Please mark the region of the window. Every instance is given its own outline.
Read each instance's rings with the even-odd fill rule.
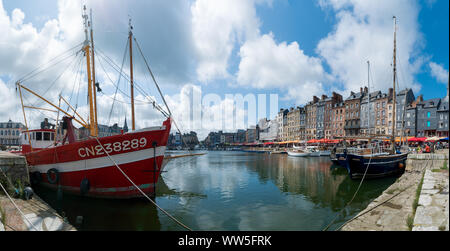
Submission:
[[[45,141],[50,141],[50,132],[45,132],[43,133],[44,137],[43,136],[44,140]]]
[[[42,139],[42,132],[36,132],[36,139],[37,141],[41,141]]]
[[[429,121],[427,121],[427,127],[431,127],[431,122]]]
[[[429,112],[427,112],[427,118],[430,118],[431,117],[431,113]]]
[[[410,118],[410,115],[412,114],[408,113],[407,114],[407,118]]]

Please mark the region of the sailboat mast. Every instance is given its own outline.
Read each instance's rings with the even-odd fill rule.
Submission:
[[[368,131],[369,137],[371,133],[370,124],[370,79],[369,75],[370,69],[370,63],[371,62],[367,61],[368,67],[368,115],[367,113],[368,119]]]
[[[93,93],[94,107],[95,125],[99,124],[98,123],[97,104],[96,96],[96,92],[97,92],[95,87],[96,83],[95,72],[95,61],[94,44],[93,31],[92,12],[92,8],[90,11],[90,32],[91,42],[92,62],[92,79],[93,87],[92,85]],[[99,127],[95,126],[96,135],[98,135],[98,128]]]
[[[391,138],[392,143],[392,147],[394,150],[395,146],[395,133],[396,119],[395,121],[396,115],[396,33],[397,29],[396,18],[395,16],[393,17],[394,21],[394,43],[393,62],[393,115],[392,134],[392,140]]]
[[[129,24],[129,40],[130,60],[130,73],[131,97],[131,109],[132,125],[132,129],[134,132],[135,128],[135,120],[134,101],[134,91],[133,72],[133,62],[132,55],[133,57],[132,46],[132,35],[133,37],[132,30],[131,19],[130,17]]]
[[[90,135],[95,137],[98,136],[97,133],[97,125],[95,120],[94,105],[93,96],[92,91],[93,93],[93,87],[91,75],[90,56],[90,49],[88,33],[88,17],[86,13],[86,6],[84,6],[84,11],[83,15],[85,30],[85,35],[84,50],[86,57],[87,68],[88,86],[88,94],[89,106],[90,110],[89,125]]]

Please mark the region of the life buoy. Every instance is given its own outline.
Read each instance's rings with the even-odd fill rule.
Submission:
[[[81,195],[84,195],[88,193],[90,189],[90,184],[89,179],[85,178],[81,181],[80,186],[80,191]]]
[[[47,171],[47,179],[50,184],[56,184],[59,180],[59,171],[57,169],[53,168]],[[51,177],[52,172],[55,176],[55,177],[53,180]]]

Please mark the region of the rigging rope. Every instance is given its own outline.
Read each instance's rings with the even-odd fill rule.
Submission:
[[[1,183],[0,181],[0,185],[3,190],[16,209],[17,209],[22,216],[24,220],[25,219],[36,231],[39,231],[29,220],[24,214],[21,210],[16,204],[12,198],[10,196],[7,191]]]
[[[96,140],[102,148],[105,153],[106,153],[108,157],[113,163],[117,168],[132,185],[146,198],[159,209],[170,218],[176,222],[178,224],[186,229],[190,231],[192,231],[192,229],[191,229],[179,221],[163,209],[155,202],[149,197],[130,179],[118,165],[111,157],[107,151],[106,151],[101,143],[98,138],[99,137],[92,137],[96,139]],[[156,158],[156,156],[153,157]]]
[[[80,51],[78,50],[70,55],[61,60],[60,60],[53,64],[41,70],[40,70],[42,68],[53,61],[64,55],[83,44],[84,43],[81,43],[73,47],[61,54],[55,57],[42,65],[38,67],[34,70],[20,78],[19,78],[18,82],[23,82],[28,80],[32,78],[49,68],[68,58],[74,54],[76,54]],[[39,69],[40,71],[36,73],[34,72],[38,71]]]
[[[171,114],[171,112],[164,97],[156,80],[147,62],[146,58],[145,58],[141,49],[138,42],[137,41],[135,37],[133,37],[135,42],[136,42],[137,47],[142,57],[143,58],[149,72],[156,86],[161,97],[164,102],[169,113],[170,116]]]
[[[169,114],[161,108],[154,99],[144,91],[136,81],[134,81],[134,85],[139,92],[141,92],[142,95],[150,101],[149,104],[151,104],[155,107],[154,108],[161,112],[164,116],[168,118],[169,116]],[[99,49],[98,53],[112,68],[120,74],[122,74],[123,78],[127,80],[129,82],[130,80],[128,76],[128,75],[117,69],[118,67],[113,61],[100,50]]]

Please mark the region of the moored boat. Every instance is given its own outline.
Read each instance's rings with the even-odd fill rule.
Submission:
[[[358,178],[362,178],[365,173],[366,178],[374,178],[387,176],[395,174],[400,174],[404,172],[408,153],[404,153],[402,154],[387,155],[385,154],[361,155],[353,154],[347,154],[346,157],[345,166],[349,172],[349,176],[353,179]]]
[[[396,117],[395,113],[396,109],[396,33],[397,29],[396,22],[396,18],[394,15],[394,42],[393,65],[393,89],[392,102],[393,106],[392,113],[392,135],[390,135],[391,139],[391,148],[390,152],[385,152],[381,151],[377,153],[372,152],[369,154],[365,153],[361,154],[344,152],[343,160],[341,163],[346,167],[351,178],[369,178],[382,177],[395,174],[402,173],[404,172],[406,165],[406,160],[409,152],[403,153],[395,149],[396,144],[395,141],[395,133]]]
[[[128,133],[99,138],[101,145],[93,138],[82,141],[74,141],[61,145],[24,153],[34,180],[45,186],[56,189],[60,187],[65,192],[91,197],[110,198],[125,198],[142,197],[140,193],[115,166],[117,164],[134,183],[147,195],[154,195],[155,185],[162,170],[162,165],[167,142],[171,126],[171,120],[167,119],[161,127],[148,128]]]
[[[290,156],[297,157],[308,157],[310,153],[308,153],[308,152],[297,149],[293,150],[286,151],[288,152],[286,153]]]
[[[68,106],[67,111],[47,100],[28,88],[19,80],[16,84],[19,91],[26,128],[21,137],[23,145],[22,152],[26,159],[30,168],[32,182],[56,189],[60,189],[64,192],[90,197],[100,198],[123,199],[155,195],[155,187],[164,165],[164,156],[172,122],[169,108],[165,111],[153,101],[152,106],[159,110],[165,117],[165,121],[159,126],[135,130],[134,97],[133,92],[134,88],[133,75],[132,45],[133,37],[131,23],[129,32],[130,64],[131,108],[132,126],[131,132],[122,132],[115,135],[100,137],[97,119],[97,108],[96,93],[101,91],[99,84],[95,81],[94,52],[92,25],[92,15],[90,23],[87,16],[85,12],[83,15],[86,39],[80,48],[74,47],[77,51],[76,56],[86,57],[86,73],[88,88],[89,117],[85,120],[77,112],[60,94],[59,101],[64,100]],[[35,130],[28,130],[27,122],[24,108],[40,109],[49,111],[53,111],[46,108],[37,108],[23,105],[22,90],[27,91],[41,99],[57,111],[53,112],[65,114],[58,129],[58,117],[56,121],[57,129]],[[77,138],[72,121],[81,124],[87,135]],[[64,135],[58,139],[59,130]],[[91,31],[90,40],[88,34],[89,27]],[[73,114],[68,113],[69,109],[72,109]]]

